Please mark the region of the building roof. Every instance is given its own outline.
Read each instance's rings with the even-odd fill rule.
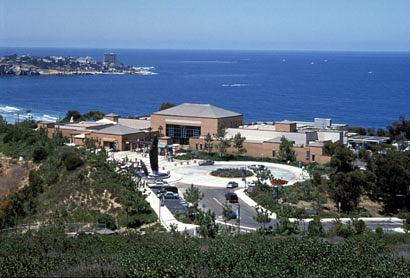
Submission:
[[[260,130],[249,129],[237,128],[226,128],[226,138],[234,138],[235,134],[239,133],[246,138],[246,142],[250,141],[255,142],[265,142],[276,143],[280,142],[280,138],[285,137],[287,140],[292,141],[297,145],[307,145],[308,141],[312,139],[309,133],[289,132],[276,131]]]
[[[275,124],[295,124],[296,122],[297,121],[286,120],[282,120],[280,121],[276,121]]]
[[[165,115],[180,116],[191,117],[212,118],[222,118],[239,116],[243,115],[238,113],[221,108],[208,104],[199,104],[185,103],[180,105],[167,109],[153,113],[155,115]]]
[[[118,117],[119,115],[114,113],[110,113],[104,116],[114,117]]]
[[[119,124],[132,128],[139,129],[148,129],[151,125],[151,124],[150,120],[137,119],[119,118],[118,121]]]
[[[373,136],[361,135],[357,135],[349,138],[348,139],[349,142],[368,143],[376,143],[378,144],[387,142],[391,139],[388,137]]]
[[[98,130],[94,130],[95,133],[107,134],[118,135],[125,135],[138,133],[142,132],[144,132],[138,129],[128,127],[124,125],[118,124],[117,124]]]

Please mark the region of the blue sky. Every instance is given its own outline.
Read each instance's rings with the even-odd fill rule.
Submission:
[[[410,0],[210,0],[48,0],[0,0],[0,46],[84,47],[121,48],[205,49],[262,49],[285,50],[347,50],[370,51],[410,51]]]

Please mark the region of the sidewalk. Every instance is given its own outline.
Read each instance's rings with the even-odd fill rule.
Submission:
[[[151,207],[159,217],[162,225],[167,231],[171,231],[173,225],[178,232],[187,232],[191,234],[196,235],[196,230],[199,226],[192,224],[188,224],[178,221],[166,206],[160,206],[160,200],[150,188],[146,187],[143,187],[138,190],[142,191],[146,189],[148,193],[146,199],[146,200],[150,205]]]
[[[245,193],[245,189],[241,189],[243,188],[236,190],[235,193],[237,194],[238,198],[242,200],[244,202],[249,206],[254,208],[258,207],[268,212],[270,218],[274,220],[277,218],[277,214],[266,209],[259,205]]]

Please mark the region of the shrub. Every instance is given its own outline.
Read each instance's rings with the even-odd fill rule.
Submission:
[[[97,222],[103,224],[105,224],[107,228],[113,230],[117,229],[117,227],[114,219],[111,215],[107,214],[101,214],[101,215],[97,217]]]
[[[320,220],[320,218],[316,217],[311,221],[309,222],[308,229],[308,234],[312,236],[322,236],[324,235],[324,231],[323,226]]]
[[[36,163],[40,162],[47,158],[48,153],[44,147],[36,147],[33,151],[33,161]]]
[[[382,237],[384,233],[383,229],[379,226],[375,229],[376,236],[377,235],[380,239]]]
[[[69,152],[64,154],[63,155],[63,162],[67,170],[71,171],[74,170],[83,165],[84,162],[83,161],[79,155],[73,152]]]
[[[221,177],[234,178],[239,178],[243,177],[243,173],[245,172],[245,176],[248,177],[253,176],[253,172],[248,170],[244,170],[239,168],[219,168],[209,173],[213,176]]]
[[[366,225],[364,221],[362,220],[353,219],[352,224],[356,234],[362,234],[366,229]]]

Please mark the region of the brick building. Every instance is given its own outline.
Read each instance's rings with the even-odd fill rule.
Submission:
[[[171,138],[171,142],[183,145],[188,145],[190,138],[205,136],[207,134],[216,134],[220,125],[226,128],[237,128],[243,124],[243,115],[238,113],[227,110],[208,104],[195,104],[185,103],[171,108],[156,112],[151,115],[151,127],[153,131],[159,131],[161,134]]]
[[[150,139],[153,135],[150,130],[150,124],[149,120],[131,119],[120,118],[118,115],[112,114],[104,116],[104,119],[97,121],[84,121],[76,123],[68,123],[60,124],[48,122],[42,122],[38,123],[38,128],[46,129],[49,137],[51,137],[57,130],[62,133],[62,135],[68,139],[70,145],[82,146],[87,138],[95,140],[97,144],[97,147],[104,147],[120,151],[132,150],[146,146],[149,144]]]

